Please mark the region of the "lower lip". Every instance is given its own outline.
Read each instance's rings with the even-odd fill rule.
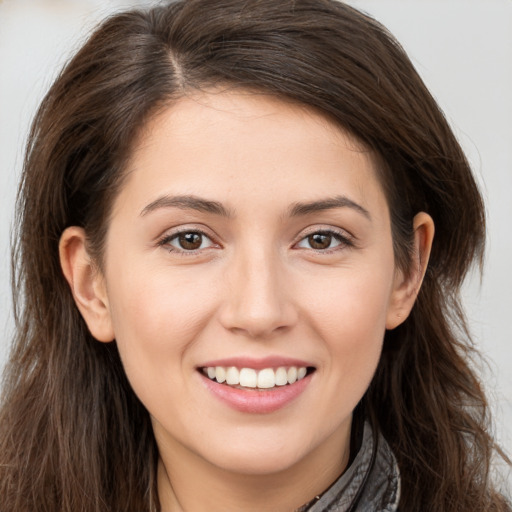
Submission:
[[[311,379],[311,375],[308,375],[302,379],[290,384],[283,386],[277,386],[268,390],[246,389],[235,388],[228,385],[222,384],[210,379],[204,375],[200,375],[209,391],[217,398],[235,410],[246,413],[259,414],[271,413],[284,407],[300,396],[305,390]]]

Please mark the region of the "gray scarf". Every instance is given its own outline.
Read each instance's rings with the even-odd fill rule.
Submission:
[[[364,425],[363,433],[359,451],[346,471],[322,494],[300,508],[295,512],[397,512],[400,494],[400,477],[397,462],[389,446],[381,434],[374,435],[373,429],[367,420]]]

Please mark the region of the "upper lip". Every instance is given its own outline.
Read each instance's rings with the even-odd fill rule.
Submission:
[[[198,366],[198,368],[216,367],[217,366],[226,367],[249,368],[255,369],[255,370],[267,368],[292,367],[310,367],[314,366],[306,361],[294,358],[281,356],[268,356],[263,358],[243,357],[235,357],[225,358],[208,361]]]

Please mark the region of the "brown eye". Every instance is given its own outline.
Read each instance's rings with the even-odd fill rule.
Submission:
[[[178,236],[178,242],[181,249],[188,250],[196,250],[200,248],[202,244],[202,235],[198,233],[183,233]]]
[[[199,231],[185,231],[173,235],[162,240],[161,245],[170,246],[171,251],[182,252],[192,252],[208,248],[214,245],[211,239],[203,233]]]
[[[323,251],[339,249],[346,247],[350,247],[353,245],[349,237],[335,231],[328,230],[324,231],[320,231],[314,232],[306,236],[297,243],[296,247],[303,249],[311,249],[317,251]]]
[[[307,237],[310,247],[314,249],[319,250],[326,249],[330,247],[332,242],[332,236],[328,234],[315,233]]]

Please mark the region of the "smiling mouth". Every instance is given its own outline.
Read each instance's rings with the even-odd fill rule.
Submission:
[[[291,385],[315,371],[314,367],[299,367],[295,366],[272,368],[264,368],[260,370],[256,370],[252,368],[239,368],[232,366],[227,367],[221,366],[205,367],[200,369],[204,375],[215,382],[240,389],[245,389],[256,390],[260,389],[265,390]]]

